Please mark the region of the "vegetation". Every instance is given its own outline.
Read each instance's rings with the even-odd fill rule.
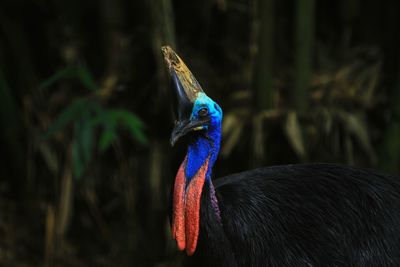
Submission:
[[[220,158],[215,168],[216,177],[258,166],[304,162],[333,162],[376,168],[400,174],[400,60],[399,3],[395,1],[384,2],[352,0],[330,1],[326,0],[278,1],[274,0],[138,1],[119,0],[81,1],[5,0],[0,3],[0,139],[2,149],[0,171],[0,266],[181,266],[184,256],[177,251],[169,230],[169,195],[176,170],[185,152],[183,144],[173,149],[169,147],[169,136],[173,123],[170,107],[169,84],[160,49],[162,45],[169,44],[181,55],[208,94],[222,106],[224,111],[223,142]]]

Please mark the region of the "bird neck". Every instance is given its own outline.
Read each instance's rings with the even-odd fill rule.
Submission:
[[[211,173],[212,167],[217,157],[219,151],[221,135],[221,127],[219,123],[216,127],[211,124],[206,134],[198,138],[189,144],[187,155],[181,165],[176,176],[174,188],[173,211],[172,234],[177,243],[179,249],[182,250],[186,249],[186,254],[191,255],[195,252],[199,235],[200,219],[200,201],[203,194],[203,186],[208,189],[203,196],[210,200],[213,209],[218,218],[220,218],[219,206],[211,179]]]
[[[188,147],[187,158],[187,162],[185,170],[186,178],[188,184],[192,179],[206,163],[208,160],[208,165],[205,178],[207,183],[211,183],[211,176],[212,168],[218,155],[220,147],[221,135],[221,126],[220,124],[216,126],[210,126],[206,134],[198,137],[190,143]]]
[[[200,136],[189,144],[187,153],[185,170],[186,182],[186,187],[190,184],[193,178],[199,175],[205,167],[205,180],[204,185],[207,189],[205,197],[210,205],[219,221],[221,220],[220,215],[220,211],[217,198],[215,192],[214,186],[212,182],[211,175],[213,166],[218,156],[220,147],[221,137],[221,124],[216,123],[217,126],[211,126],[205,135]]]

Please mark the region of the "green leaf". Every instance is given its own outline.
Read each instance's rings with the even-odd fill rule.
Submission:
[[[92,159],[93,153],[94,128],[98,123],[93,123],[95,120],[92,115],[92,105],[87,100],[85,104],[86,109],[82,109],[79,117],[76,121],[74,125],[74,138],[72,151],[73,159],[74,173],[76,178],[80,178],[91,159]]]
[[[81,110],[87,106],[87,101],[77,100],[76,100],[66,108],[62,111],[62,112],[53,123],[49,127],[47,131],[44,136],[44,138],[48,138],[58,131],[65,127],[68,123],[72,121],[81,111]]]
[[[142,144],[147,144],[148,141],[143,131],[143,124],[141,120],[134,114],[128,111],[122,110],[112,110],[108,112],[113,119],[117,122],[122,124],[124,126],[130,131],[132,136],[139,142]]]
[[[128,111],[119,109],[113,109],[108,112],[112,118],[113,118],[117,121],[131,125],[132,127],[141,128],[143,127],[143,124],[141,120],[134,114]]]
[[[99,89],[88,69],[84,67],[80,66],[76,68],[76,71],[77,77],[86,88],[92,91],[95,91]]]
[[[73,78],[76,74],[75,69],[77,69],[73,66],[68,66],[58,71],[54,74],[51,76],[41,84],[39,85],[39,89],[43,90],[44,89],[49,87],[55,83],[56,82],[62,79],[68,79]]]
[[[99,148],[101,152],[105,152],[110,146],[115,139],[116,139],[116,135],[115,131],[109,130],[104,130],[101,135],[99,141]]]
[[[44,89],[49,87],[59,80],[72,79],[77,79],[82,83],[84,87],[92,91],[96,91],[100,87],[98,87],[89,71],[86,67],[80,66],[68,66],[58,71],[40,85],[39,88],[43,90]]]
[[[93,125],[90,123],[91,119],[90,113],[87,109],[82,113],[81,124],[81,132],[77,134],[81,137],[80,138],[81,148],[85,165],[90,161],[92,157],[93,137]]]
[[[102,152],[106,151],[110,146],[117,136],[116,131],[116,127],[117,121],[106,111],[102,109],[98,109],[97,111],[98,115],[96,119],[101,121],[102,124],[104,129],[99,139],[99,150]]]

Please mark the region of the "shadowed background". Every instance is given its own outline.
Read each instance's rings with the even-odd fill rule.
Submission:
[[[170,102],[168,78],[159,48],[166,43],[174,48],[187,64],[207,92],[224,109],[223,141],[220,158],[214,169],[215,177],[260,166],[305,162],[334,162],[381,169],[391,173],[400,173],[400,23],[399,1],[321,0],[199,0],[195,1],[171,0],[133,1],[123,0],[77,1],[33,0],[2,0],[0,4],[0,158],[0,266],[182,266],[183,254],[178,252],[171,237],[168,215],[171,185],[185,149],[184,143],[173,149],[169,146],[169,135],[173,125]]]

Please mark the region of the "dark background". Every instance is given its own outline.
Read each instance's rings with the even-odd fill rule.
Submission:
[[[400,29],[400,1],[346,0],[205,0],[187,1],[157,0],[145,1],[111,0],[60,1],[52,0],[0,0],[0,266],[180,266],[183,259],[170,235],[168,214],[170,189],[176,171],[185,154],[185,146],[182,142],[172,149],[169,145],[169,135],[173,125],[170,103],[169,83],[160,51],[161,45],[170,44],[185,61],[202,85],[207,94],[220,104],[224,111],[224,139],[220,157],[214,169],[215,177],[259,166],[305,162],[334,162],[378,169],[400,174]]]

